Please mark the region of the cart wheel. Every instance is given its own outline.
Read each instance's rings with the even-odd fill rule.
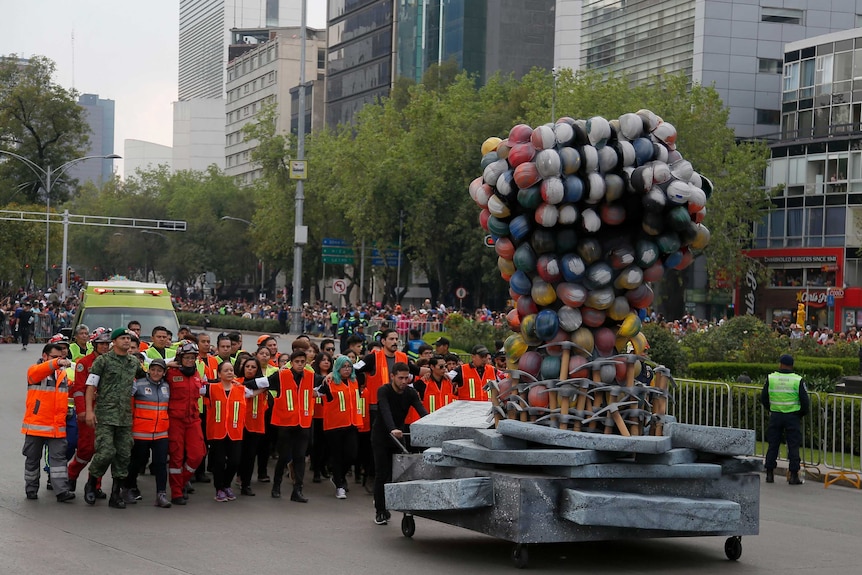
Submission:
[[[401,526],[401,530],[403,535],[408,538],[412,538],[415,533],[415,521],[413,515],[405,514],[402,519]]]
[[[741,557],[742,551],[741,536],[734,536],[727,539],[724,547],[726,555],[729,560],[736,561]]]
[[[516,544],[512,550],[512,559],[514,563],[517,568],[522,569],[526,568],[528,564],[529,558],[528,550],[527,545],[523,544]]]

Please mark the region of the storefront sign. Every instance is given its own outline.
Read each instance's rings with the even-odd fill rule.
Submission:
[[[757,283],[754,271],[750,269],[746,274],[744,281],[745,290],[744,288],[741,299],[742,309],[745,315],[754,315],[755,313]]]
[[[840,288],[830,288],[827,293],[835,298],[843,298],[844,296],[844,290]]]
[[[763,256],[758,259],[765,264],[818,264],[837,263],[837,256],[833,255],[788,255],[784,256]]]
[[[827,305],[828,293],[825,291],[798,291],[796,294],[796,301],[800,303],[806,304],[811,307],[824,307]]]

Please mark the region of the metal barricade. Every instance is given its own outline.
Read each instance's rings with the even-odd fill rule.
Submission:
[[[54,332],[52,318],[46,313],[36,314],[34,323],[33,336],[37,343],[44,343],[54,335]]]
[[[728,383],[677,379],[675,388],[671,390],[672,403],[668,409],[668,413],[674,416],[681,423],[725,427],[731,426],[731,387]]]
[[[858,488],[862,487],[862,463],[860,463],[860,447],[862,447],[862,396],[839,394],[826,394],[822,418],[824,431],[823,448],[825,466],[831,469],[824,474],[824,487],[843,479],[849,482]]]

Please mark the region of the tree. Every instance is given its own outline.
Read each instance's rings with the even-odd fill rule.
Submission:
[[[85,154],[88,147],[90,125],[86,122],[84,109],[76,103],[76,91],[66,89],[52,81],[55,64],[45,57],[37,56],[23,62],[13,55],[0,58],[0,148],[21,155],[47,171]],[[11,201],[44,202],[42,178],[35,175],[31,169],[22,162],[6,158],[0,162],[0,190],[9,190],[0,195],[0,203],[5,204]],[[51,187],[51,203],[63,201],[77,182],[65,176]]]

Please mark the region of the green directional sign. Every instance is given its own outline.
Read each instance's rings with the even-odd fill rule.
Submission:
[[[322,254],[325,256],[348,256],[352,257],[355,255],[354,248],[350,247],[341,247],[323,246],[322,249]]]
[[[353,256],[335,255],[322,255],[322,263],[326,264],[339,265],[354,265],[354,260]]]

